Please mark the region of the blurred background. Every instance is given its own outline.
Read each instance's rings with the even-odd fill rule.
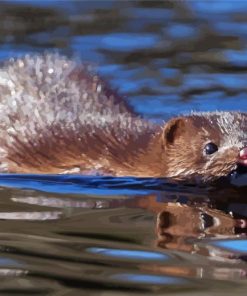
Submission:
[[[147,117],[159,120],[164,119],[178,113],[186,113],[192,110],[240,110],[247,111],[246,97],[247,85],[247,1],[241,1],[127,1],[23,1],[1,1],[0,20],[0,59],[10,58],[32,52],[41,52],[55,50],[67,55],[92,63],[97,66],[99,71],[122,95],[127,97],[136,110]]]

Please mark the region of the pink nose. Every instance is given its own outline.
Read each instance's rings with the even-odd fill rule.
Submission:
[[[244,147],[244,148],[240,150],[239,155],[239,160],[238,162],[243,165],[247,166],[247,147]]]

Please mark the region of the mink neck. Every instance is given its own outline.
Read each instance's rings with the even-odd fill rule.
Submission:
[[[85,155],[84,164],[87,160],[90,162],[89,167],[94,167],[105,173],[118,176],[138,176],[142,177],[161,176],[163,171],[162,166],[163,163],[162,158],[163,152],[160,139],[161,127],[155,124],[138,117],[132,116],[119,115],[114,118],[110,117],[105,117],[104,124],[102,127],[101,122],[94,119],[93,126],[87,125],[86,130],[84,124],[82,127],[84,131],[79,134],[83,135],[81,141],[77,141],[78,152]],[[75,131],[81,130],[78,127]],[[75,139],[78,135],[74,135]],[[74,150],[74,145],[71,146]]]
[[[162,159],[163,155],[163,150],[161,142],[161,137],[162,127],[138,118],[137,121],[132,121],[133,125],[129,129],[121,130],[122,135],[117,143],[109,141],[108,144],[106,154],[111,159],[109,169],[113,175],[120,176],[156,177],[161,177],[164,170],[164,163]]]
[[[163,159],[164,153],[161,141],[161,131],[162,131],[161,127],[156,127],[155,131],[149,139],[148,144],[143,147],[140,150],[140,152],[132,169],[135,173],[136,176],[145,177],[162,177],[164,173],[164,161]],[[142,141],[142,135],[139,140]]]

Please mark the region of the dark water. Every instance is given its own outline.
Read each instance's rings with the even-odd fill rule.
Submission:
[[[247,283],[247,247],[246,228],[247,222],[246,179],[238,180],[233,187],[222,184],[214,187],[200,188],[188,184],[180,185],[169,183],[165,180],[82,176],[0,175],[0,295],[153,295],[246,295]],[[127,98],[137,111],[154,120],[163,120],[175,114],[188,112],[192,110],[247,110],[247,1],[134,1],[36,1],[2,1],[0,12],[0,59],[14,57],[28,53],[54,50],[95,64],[104,77]]]

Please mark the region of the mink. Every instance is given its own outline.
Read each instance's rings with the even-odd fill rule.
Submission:
[[[163,125],[159,125],[144,119],[131,108],[124,97],[120,96],[117,92],[111,89],[105,80],[101,78],[91,66],[54,53],[48,53],[40,55],[29,55],[4,62],[0,70],[0,172],[17,173],[29,173],[62,174],[70,173],[110,175],[116,176],[153,177],[164,177],[180,180],[206,182],[215,180],[223,176],[227,176],[239,171],[245,171],[247,164],[247,143],[246,139],[247,113],[241,112],[213,112],[193,113],[172,118]]]

